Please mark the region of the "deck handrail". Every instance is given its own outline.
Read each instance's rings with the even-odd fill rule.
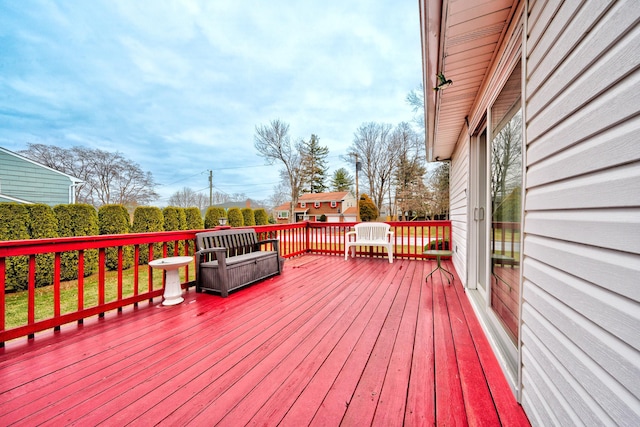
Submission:
[[[147,264],[138,264],[138,258],[141,248],[148,248],[150,260],[168,256],[192,255],[195,245],[195,234],[204,230],[157,232],[6,241],[0,241],[0,347],[7,341],[24,336],[33,338],[35,333],[50,329],[58,330],[62,325],[73,322],[83,323],[83,319],[97,315],[103,317],[107,311],[116,310],[147,300],[151,301],[162,294],[162,277],[159,271],[154,272]],[[357,222],[326,223],[305,221],[300,223],[253,226],[261,238],[279,238],[281,253],[285,258],[310,253],[333,255],[344,255],[344,236]],[[451,244],[451,221],[417,221],[409,222],[393,221],[389,223],[394,233],[394,258],[427,259],[423,253],[425,245],[446,241]],[[25,321],[18,325],[7,325],[6,264],[11,257],[27,257],[28,272],[27,300]],[[50,317],[38,318],[36,311],[36,255],[54,254],[53,283],[47,289],[51,298]],[[74,291],[78,301],[75,308],[64,312],[61,301],[62,285],[60,274],[61,254],[70,251],[78,253],[78,273]],[[88,306],[84,301],[85,283],[88,279],[84,277],[84,255],[87,250],[98,250],[98,270],[94,276],[97,283],[97,305]],[[114,299],[107,301],[107,270],[105,264],[105,254],[108,248],[116,248],[118,252],[118,268],[114,272],[116,284]],[[122,252],[125,246],[134,246],[134,260],[132,270],[132,291],[129,295],[123,291],[124,287]],[[181,286],[188,287],[194,283],[195,268],[188,265],[182,268],[184,280]],[[366,247],[356,253],[361,256],[386,257],[385,253],[378,248]],[[154,245],[162,245],[161,255],[154,253]],[[169,245],[173,241],[173,253],[169,253]],[[146,279],[146,287],[142,282]]]

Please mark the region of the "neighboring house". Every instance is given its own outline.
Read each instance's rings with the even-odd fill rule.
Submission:
[[[427,159],[451,161],[450,191],[454,265],[516,396],[534,425],[640,425],[640,26],[640,1],[537,1],[497,0],[437,1],[419,0],[422,39]],[[453,85],[439,90],[434,88],[450,79]]]
[[[75,203],[75,186],[83,182],[81,180],[43,165],[6,149],[0,147],[0,202],[15,202],[27,204],[42,203],[52,206],[60,204],[70,204]]]
[[[356,199],[350,192],[331,192],[327,193],[307,193],[300,196],[294,211],[296,216],[295,222],[307,220],[312,221],[319,221],[324,214],[327,222],[351,222],[356,221],[357,216]],[[290,203],[288,202],[273,209],[278,223],[289,223]]]

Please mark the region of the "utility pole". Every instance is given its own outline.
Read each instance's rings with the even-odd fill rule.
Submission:
[[[209,207],[211,207],[213,198],[212,195],[213,193],[212,188],[213,190],[212,179],[212,170],[209,170]]]

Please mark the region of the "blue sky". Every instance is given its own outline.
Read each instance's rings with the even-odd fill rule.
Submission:
[[[255,127],[277,119],[289,123],[291,138],[308,140],[315,133],[329,149],[330,172],[346,165],[339,159],[352,143],[355,130],[364,122],[397,123],[411,120],[414,114],[405,101],[407,93],[419,85],[421,78],[418,2],[414,0],[327,0],[323,1],[165,0],[68,0],[64,1],[0,0],[0,146],[13,151],[24,150],[29,142],[67,147],[82,146],[119,152],[153,174],[161,198],[155,204],[163,207],[172,193],[186,186],[208,195],[208,170],[212,169],[215,189],[229,194],[244,193],[253,199],[268,199],[279,179],[279,165],[267,166],[253,146]]]

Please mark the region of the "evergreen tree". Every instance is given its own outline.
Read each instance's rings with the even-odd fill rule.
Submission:
[[[374,221],[378,218],[379,212],[373,201],[372,201],[367,194],[361,194],[359,204],[360,217],[362,221],[366,222],[370,221]]]
[[[302,169],[304,177],[303,184],[303,192],[310,193],[321,193],[326,191],[328,187],[325,184],[327,176],[327,158],[329,151],[328,147],[324,146],[320,146],[319,139],[314,133],[308,142],[303,140],[301,143]]]
[[[353,193],[354,183],[355,183],[354,179],[345,168],[340,168],[334,171],[333,176],[331,180],[331,190],[335,192],[350,191]]]

